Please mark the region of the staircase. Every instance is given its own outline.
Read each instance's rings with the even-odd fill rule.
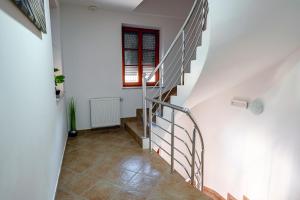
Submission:
[[[136,109],[136,117],[134,118],[129,119],[124,122],[124,126],[125,128],[132,136],[138,143],[141,147],[145,148],[149,148],[149,129],[147,126],[146,138],[144,133],[143,116],[143,109],[141,108],[138,109]],[[161,95],[166,99],[166,102],[170,102],[171,96],[173,96],[177,94],[177,87],[175,87],[170,90],[172,91],[168,91]],[[158,106],[156,105],[152,108],[153,112],[158,109]],[[147,108],[147,112],[149,115],[149,108]],[[154,116],[153,120],[154,122],[156,118]],[[158,97],[155,98],[158,99]]]
[[[169,48],[162,60],[152,72],[148,74],[144,74],[143,83],[143,110],[138,109],[136,119],[131,122],[126,123],[125,126],[135,136],[143,148],[160,152],[160,156],[168,162],[171,167],[171,171],[177,171],[188,182],[197,188],[203,191],[204,157],[204,142],[198,125],[189,110],[184,105],[199,77],[204,66],[208,50],[209,42],[208,34],[205,34],[207,28],[208,6],[208,0],[195,0],[192,8],[182,27]],[[147,86],[147,82],[153,78],[159,73],[158,82],[152,87]],[[179,123],[184,120],[190,126],[184,127]]]

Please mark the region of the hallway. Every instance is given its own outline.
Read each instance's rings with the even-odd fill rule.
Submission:
[[[151,200],[195,200],[208,200],[209,198],[205,196],[188,184],[184,182],[183,178],[176,173],[170,175],[170,166],[154,153],[150,154],[147,150],[142,150],[138,145],[126,131],[122,129],[115,128],[107,130],[92,131],[80,134],[78,137],[69,139],[66,147],[56,200],[123,200],[140,200],[144,199]]]

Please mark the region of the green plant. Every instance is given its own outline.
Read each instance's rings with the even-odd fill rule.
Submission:
[[[74,98],[72,97],[69,104],[69,111],[70,127],[70,131],[76,131],[76,108]]]
[[[57,85],[60,84],[64,83],[65,77],[64,75],[56,75],[54,76],[55,80],[55,86],[59,86]],[[58,68],[54,68],[54,72],[58,72],[60,70]]]

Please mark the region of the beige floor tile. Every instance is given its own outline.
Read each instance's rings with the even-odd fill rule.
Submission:
[[[158,183],[159,179],[150,177],[142,174],[136,174],[126,186],[126,188],[132,191],[136,191],[143,194],[149,194],[153,189],[156,185]]]
[[[74,200],[75,197],[71,194],[67,192],[60,190],[58,190],[56,194],[56,196],[55,200]]]
[[[120,192],[120,188],[117,186],[112,184],[112,183],[105,181],[100,181],[93,187],[84,193],[83,196],[90,200],[110,200],[114,199],[114,195]]]
[[[80,195],[90,188],[94,186],[100,180],[95,177],[89,176],[88,174],[84,174],[84,175],[79,176],[75,178],[72,182],[68,183],[65,187],[68,191],[72,191],[72,193],[74,193],[78,195]]]
[[[56,200],[138,200],[206,200],[208,199],[200,192],[184,181],[184,180],[178,173],[170,174],[170,166],[155,153],[150,153],[146,150],[142,150],[132,137],[128,133],[122,129],[117,129],[91,131],[81,134],[77,137],[68,139],[64,158],[56,198]]]

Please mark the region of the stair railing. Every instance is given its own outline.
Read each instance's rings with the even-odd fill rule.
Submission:
[[[160,62],[151,73],[144,73],[142,81],[143,89],[143,109],[144,131],[144,137],[147,138],[147,133],[149,133],[149,148],[151,152],[153,144],[170,156],[171,170],[173,173],[174,169],[174,161],[181,167],[189,178],[191,184],[201,190],[203,189],[204,153],[204,145],[202,136],[200,130],[189,109],[174,105],[166,102],[170,93],[175,86],[184,84],[184,74],[190,70],[190,62],[196,55],[196,50],[198,46],[201,46],[202,40],[202,34],[206,29],[207,25],[208,7],[208,0],[195,0],[191,9],[183,25]],[[175,117],[175,111],[185,114],[193,124],[193,129],[192,134],[176,122]],[[168,141],[152,130],[154,126],[171,135],[171,141]],[[165,129],[155,122],[154,117],[158,117],[163,120],[169,123],[171,128],[167,130]],[[154,135],[164,143],[170,146],[171,151],[169,152],[153,140]],[[167,107],[171,109],[171,120],[164,118],[162,113],[163,107]],[[188,139],[186,142],[180,135],[175,135],[175,128],[180,128]],[[175,141],[180,141],[185,147],[188,153],[185,153],[175,146]],[[184,157],[186,165],[179,159],[175,157],[175,152],[180,154]],[[146,85],[152,80],[156,80],[156,82],[150,86]],[[147,116],[147,108],[149,108],[149,116]],[[200,148],[196,147],[199,142]]]
[[[154,145],[165,153],[170,157],[171,168],[171,172],[175,171],[174,166],[174,162],[178,162],[179,166],[183,168],[190,181],[190,184],[203,191],[204,169],[204,144],[202,135],[198,126],[196,122],[189,109],[174,105],[151,98],[146,97],[146,101],[148,101],[150,106],[149,111],[149,149],[151,153],[154,143]],[[166,119],[162,116],[159,118],[164,120],[170,124],[171,128],[167,130],[152,120],[155,115],[152,111],[152,105],[156,103],[162,106],[165,106],[171,109],[171,120]],[[180,112],[185,114],[193,124],[193,129],[192,134],[185,129],[176,122],[175,117],[175,111]],[[170,142],[165,139],[153,130],[154,126],[172,137]],[[185,141],[180,134],[175,134],[175,127],[182,129],[188,137],[188,141]],[[175,146],[175,140],[181,142],[188,151],[186,153],[182,150]],[[182,155],[185,159],[185,163],[189,163],[186,167],[181,160],[175,157],[175,151]],[[164,146],[159,144],[152,139],[154,135],[165,144]],[[165,145],[170,147],[170,152],[164,147]],[[196,148],[196,144],[200,144],[201,148]]]
[[[151,97],[163,102],[166,102],[168,96],[172,90],[171,89],[180,84],[183,85],[184,83],[184,73],[189,71],[190,62],[195,56],[196,52],[196,48],[201,45],[202,39],[202,32],[206,30],[208,10],[208,0],[195,0],[191,9],[183,25],[176,36],[174,40],[160,62],[151,73],[144,73],[142,81],[143,97],[143,110],[144,132],[144,137],[147,138],[147,107],[149,107],[147,104],[146,97]],[[161,104],[156,104],[152,107],[155,109],[154,112],[162,116],[162,108]],[[152,79],[157,80],[153,86],[146,86]],[[167,95],[163,96],[164,92]]]

